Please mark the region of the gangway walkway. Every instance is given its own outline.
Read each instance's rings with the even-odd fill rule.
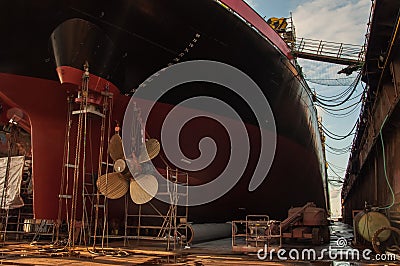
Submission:
[[[365,47],[361,45],[346,44],[342,43],[331,42],[319,40],[315,40],[304,38],[296,38],[296,40],[292,46],[292,51],[295,56],[301,58],[331,63],[345,65],[358,65],[364,63]]]

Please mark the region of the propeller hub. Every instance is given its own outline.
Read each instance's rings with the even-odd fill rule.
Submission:
[[[125,160],[123,159],[119,159],[114,162],[114,171],[120,173],[125,173],[127,169]]]

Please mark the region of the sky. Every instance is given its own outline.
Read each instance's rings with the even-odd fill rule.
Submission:
[[[371,0],[255,0],[244,0],[251,6],[266,20],[271,17],[289,17],[291,12],[296,30],[296,37],[360,45],[364,44],[368,20],[371,7]],[[338,135],[346,135],[351,130],[359,115],[359,107],[356,107],[349,115],[338,117],[328,113],[320,108],[318,108],[318,115],[322,117],[323,125],[330,131]],[[307,79],[336,78],[347,78],[342,75],[337,75],[337,71],[344,67],[341,66],[300,59],[299,62],[302,67]],[[344,170],[347,166],[349,152],[338,156],[327,148],[327,161],[330,166],[328,172],[328,176],[337,176],[344,177],[345,172]],[[310,88],[316,91],[317,95],[321,95],[325,97],[331,97],[344,91],[348,87],[332,86],[323,86],[309,82]],[[330,186],[332,218],[341,216],[340,189],[339,187]],[[326,139],[326,144],[334,148],[341,148],[346,147],[352,143],[354,135],[340,141],[334,140],[328,137]],[[357,90],[354,95],[359,95],[362,91],[362,83],[357,88]],[[360,100],[357,98],[344,105],[344,107],[348,106]]]

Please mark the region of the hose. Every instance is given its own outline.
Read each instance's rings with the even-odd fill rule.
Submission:
[[[385,179],[390,191],[392,196],[392,200],[391,204],[385,207],[380,207],[379,209],[383,210],[390,209],[395,203],[395,195],[392,187],[389,181],[387,173],[387,167],[385,151],[384,139],[383,138],[382,130],[388,118],[388,116],[386,116],[384,121],[380,129],[380,138],[382,146],[382,152],[384,171]]]
[[[372,238],[372,245],[374,250],[377,254],[381,254],[383,253],[381,249],[380,250],[381,243],[378,238],[380,234],[384,231],[385,231],[389,230],[394,232],[398,235],[400,236],[400,229],[397,228],[392,226],[386,226],[377,230],[374,234]]]

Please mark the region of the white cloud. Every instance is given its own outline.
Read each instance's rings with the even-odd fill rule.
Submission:
[[[257,0],[243,0],[250,5],[253,9],[256,9],[258,5],[257,2]]]
[[[311,0],[298,6],[293,13],[294,22],[296,27],[296,33],[298,37],[308,38],[320,40],[339,42],[354,44],[363,44],[365,36],[366,29],[371,2],[370,0],[353,0],[349,1],[337,0]]]
[[[370,0],[350,0],[346,1],[340,0],[309,0],[298,5],[293,12],[293,17],[296,28],[296,32],[297,38],[304,38],[350,44],[363,45],[365,37],[370,8],[371,4]],[[336,75],[338,71],[344,68],[344,66],[325,63],[319,63],[301,59],[300,63],[303,69],[307,79],[325,79],[346,78],[346,75]]]

